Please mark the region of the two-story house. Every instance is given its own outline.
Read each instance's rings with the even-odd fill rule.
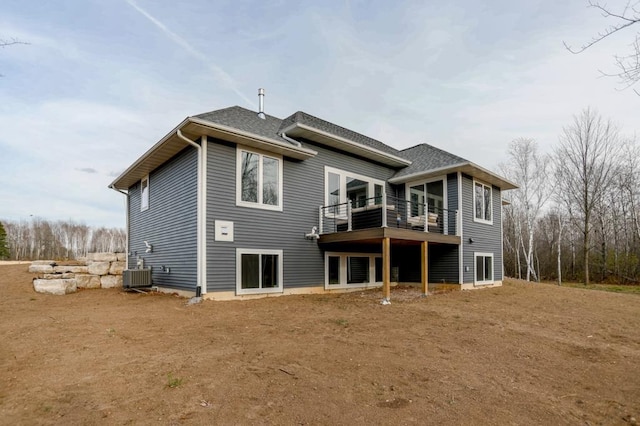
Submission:
[[[448,283],[463,289],[501,284],[503,271],[501,211],[501,191],[516,188],[513,183],[471,162],[425,143],[401,151],[374,139],[299,111],[283,119],[235,106],[186,118],[109,185],[127,196],[128,268],[150,268],[154,287],[188,296],[201,295],[206,298],[225,299],[254,295],[292,294],[382,286],[384,299],[388,301],[390,283],[419,283],[426,294],[428,283]]]

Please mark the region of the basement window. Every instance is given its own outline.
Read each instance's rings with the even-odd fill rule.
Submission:
[[[474,253],[475,263],[475,278],[474,282],[476,285],[493,284],[494,280],[493,269],[493,253]]]
[[[254,294],[282,292],[283,288],[282,283],[282,250],[270,250],[236,249],[236,293],[240,295],[243,294]]]

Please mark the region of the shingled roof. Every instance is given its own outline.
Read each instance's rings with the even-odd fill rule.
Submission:
[[[299,111],[282,120],[278,133],[286,132],[288,128],[290,128],[296,124],[302,124],[321,131],[367,146],[392,155],[402,157],[401,152],[398,150],[377,140],[327,121],[321,119],[304,112]]]
[[[260,118],[257,112],[238,106],[234,106],[188,117],[152,147],[110,184],[112,188],[126,189],[156,168],[185,147],[186,142],[177,135],[181,129],[188,135],[207,135],[257,147],[283,155],[302,160],[312,157],[316,152],[282,136],[284,132],[294,137],[310,138],[316,142],[330,146],[389,165],[397,169],[397,173],[389,181],[393,183],[399,183],[431,173],[437,173],[445,170],[462,172],[476,176],[506,189],[515,188],[514,184],[497,175],[453,154],[427,144],[422,144],[400,151],[387,145],[382,142],[300,111],[295,113],[283,120],[270,115]]]
[[[291,142],[286,140],[280,136],[279,128],[281,127],[282,120],[276,117],[266,114],[264,119],[260,118],[256,112],[239,106],[234,106],[226,108],[196,115],[194,117],[218,124],[249,132],[259,136],[270,138],[286,144],[293,145]]]
[[[393,178],[399,178],[426,171],[441,169],[465,163],[469,163],[469,161],[463,158],[428,144],[424,143],[402,150],[399,154],[412,162],[412,164],[398,171]]]

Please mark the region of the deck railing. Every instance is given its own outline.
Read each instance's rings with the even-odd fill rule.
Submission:
[[[319,211],[319,234],[324,234],[382,227],[390,227],[408,229],[450,235],[459,235],[459,214],[457,210],[451,210],[390,196],[379,196],[366,199],[359,199],[328,206],[320,206]]]

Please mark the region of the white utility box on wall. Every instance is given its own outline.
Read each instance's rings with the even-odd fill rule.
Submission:
[[[234,223],[230,221],[224,221],[217,220],[214,221],[215,235],[215,241],[223,241],[234,242]]]

